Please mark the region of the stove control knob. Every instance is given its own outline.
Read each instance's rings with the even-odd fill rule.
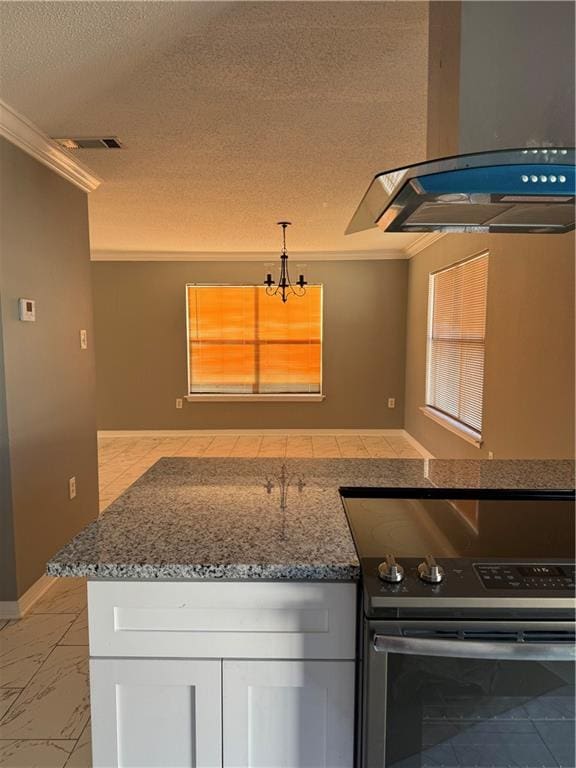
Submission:
[[[391,583],[398,583],[402,581],[404,577],[404,570],[401,565],[397,564],[393,555],[389,554],[384,562],[380,563],[378,567],[378,575],[381,580]]]
[[[419,578],[428,583],[437,584],[443,580],[444,576],[444,569],[438,565],[432,555],[428,555],[425,560],[418,567]]]

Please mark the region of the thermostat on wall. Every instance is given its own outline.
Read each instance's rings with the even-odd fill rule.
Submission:
[[[36,318],[35,317],[35,301],[31,299],[23,298],[19,298],[19,319],[22,321],[27,321],[34,322]]]

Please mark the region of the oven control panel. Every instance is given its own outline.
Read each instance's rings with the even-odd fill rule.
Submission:
[[[475,570],[486,589],[545,590],[569,590],[575,588],[575,567],[568,565],[521,563],[523,564],[482,563],[473,565]]]

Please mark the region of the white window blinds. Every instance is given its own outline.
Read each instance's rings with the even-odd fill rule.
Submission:
[[[426,404],[443,414],[449,416],[480,435],[482,430],[482,419],[486,310],[488,263],[488,252],[430,275],[429,298]]]

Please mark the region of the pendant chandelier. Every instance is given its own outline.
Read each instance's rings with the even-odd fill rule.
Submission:
[[[286,228],[292,224],[287,221],[281,221],[276,223],[282,227],[282,248],[280,256],[281,262],[278,284],[276,285],[271,273],[268,273],[264,282],[266,286],[266,294],[272,296],[279,295],[284,304],[290,295],[301,297],[306,293],[305,287],[307,284],[303,274],[300,274],[297,282],[293,285],[291,282],[288,269],[288,255],[286,247]]]

